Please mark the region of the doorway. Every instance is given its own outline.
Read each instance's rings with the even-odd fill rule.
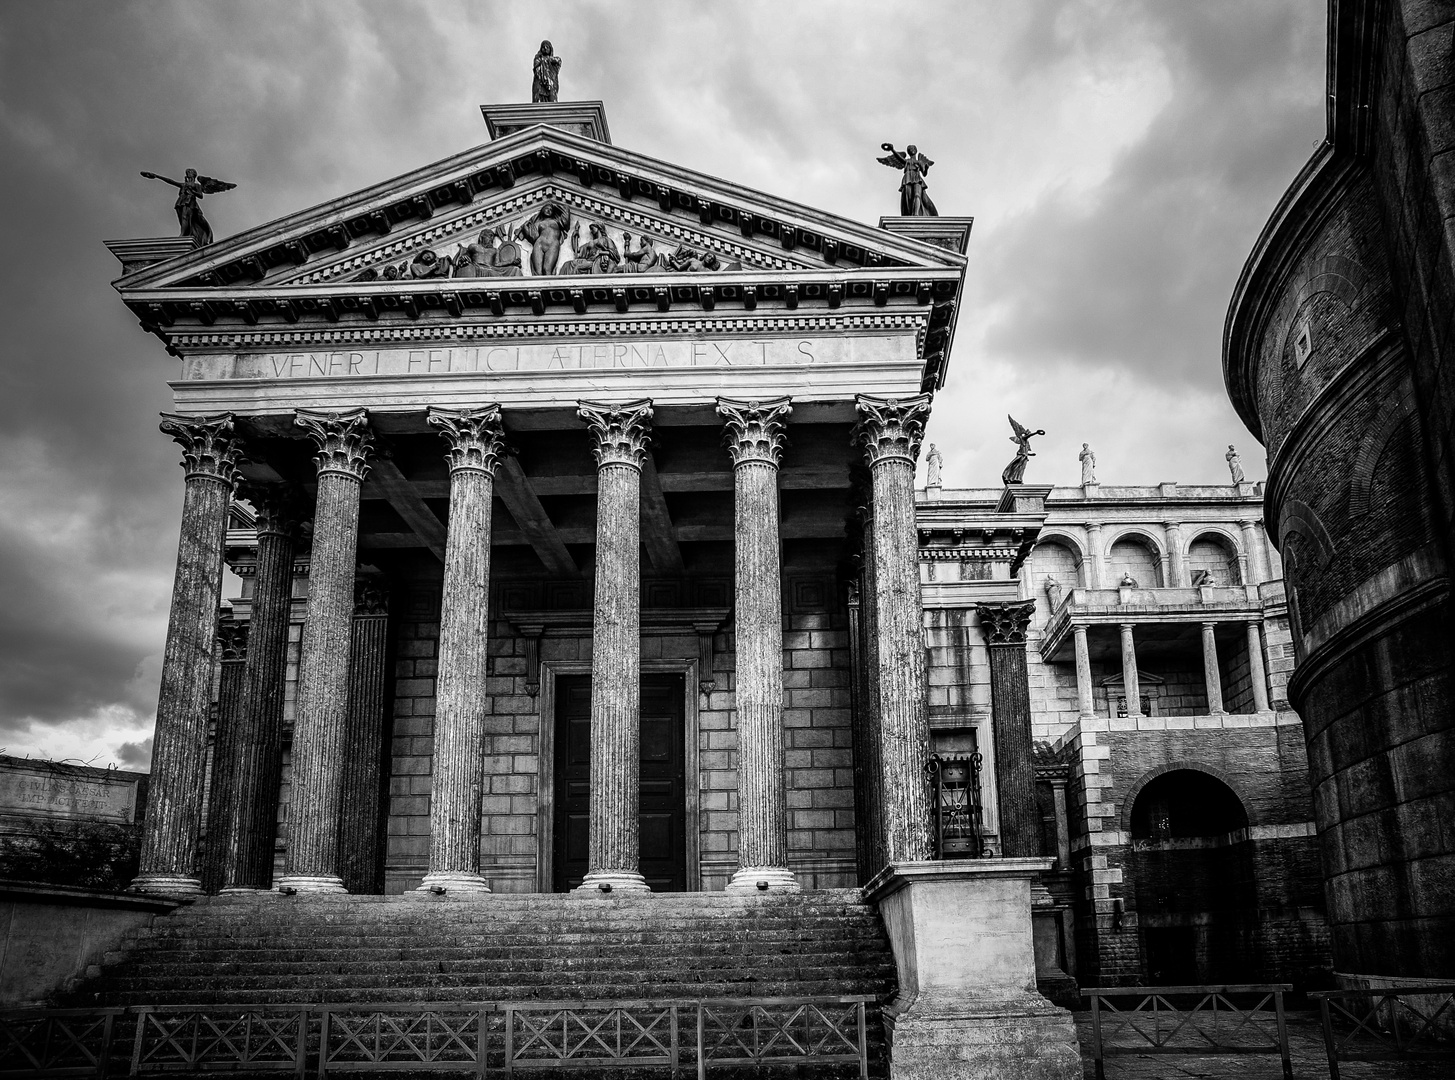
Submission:
[[[641,873],[654,893],[687,890],[686,828],[685,677],[676,673],[648,673],[641,679],[639,844]],[[554,740],[554,810],[552,854],[552,886],[555,891],[569,891],[580,884],[588,868],[590,781],[590,675],[562,675],[556,677]]]

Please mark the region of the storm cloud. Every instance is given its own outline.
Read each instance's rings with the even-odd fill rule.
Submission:
[[[1223,398],[1218,361],[1222,318],[1240,266],[1272,207],[1323,133],[1323,7],[1319,0],[1218,2],[621,3],[57,2],[0,7],[0,175],[4,349],[0,362],[0,743],[9,752],[144,765],[148,754],[182,494],[176,449],[155,429],[174,364],[122,308],[109,285],[119,270],[101,240],[172,233],[171,189],[137,176],[141,169],[177,176],[189,166],[239,184],[206,204],[219,237],[301,209],[485,142],[479,103],[529,99],[529,60],[544,37],[564,56],[562,99],[603,99],[616,144],[865,222],[897,210],[897,178],[874,161],[880,142],[915,142],[935,161],[929,188],[942,213],[976,217],[955,353],[928,435],[944,451],[948,486],[993,486],[1010,451],[1004,413],[1048,430],[1028,479],[1075,483],[1079,443],[1092,442],[1106,483],[1225,482],[1221,448],[1240,441],[1250,464],[1259,456]]]

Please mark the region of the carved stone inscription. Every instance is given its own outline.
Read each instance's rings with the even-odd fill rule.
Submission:
[[[794,367],[854,364],[915,363],[915,338],[905,335],[803,339],[783,338],[713,340],[601,341],[318,351],[189,357],[184,363],[184,380],[262,379],[273,380],[392,376],[436,376],[452,374],[542,371]]]
[[[85,780],[78,777],[16,769],[0,772],[0,812],[30,816],[60,817],[130,823],[134,817],[136,782],[110,782]]]

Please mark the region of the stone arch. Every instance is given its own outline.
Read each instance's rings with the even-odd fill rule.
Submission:
[[[1050,533],[1042,532],[1031,555],[1033,572],[1032,588],[1038,596],[1043,589],[1047,576],[1054,576],[1065,589],[1089,585],[1085,553],[1072,535],[1057,531]],[[1036,556],[1044,551],[1046,556],[1038,560]]]
[[[1367,512],[1378,463],[1392,443],[1399,437],[1412,444],[1417,438],[1415,412],[1409,396],[1403,396],[1390,407],[1380,411],[1376,420],[1365,432],[1360,441],[1350,472],[1347,506],[1349,517],[1357,517]]]
[[[1290,336],[1300,324],[1299,315],[1314,297],[1320,294],[1331,295],[1351,311],[1356,308],[1370,278],[1363,265],[1346,256],[1331,254],[1320,258],[1309,272],[1300,275],[1293,290],[1289,316],[1280,336],[1279,360],[1288,355]]]
[[[1280,548],[1286,547],[1290,534],[1299,536],[1314,557],[1315,568],[1326,567],[1332,560],[1336,549],[1330,534],[1317,512],[1303,500],[1289,499],[1284,502],[1279,516],[1281,541]]]
[[[1216,766],[1192,759],[1178,759],[1148,770],[1129,786],[1123,798],[1120,813],[1122,830],[1129,835],[1131,831],[1131,816],[1137,798],[1149,783],[1164,775],[1179,771],[1191,771],[1205,774],[1225,785],[1238,800],[1243,809],[1249,827],[1259,824],[1250,808],[1250,802],[1237,780]]]
[[[1125,573],[1130,573],[1142,588],[1158,588],[1163,586],[1165,553],[1161,543],[1147,531],[1133,527],[1122,530],[1110,537],[1106,548],[1107,586],[1113,588]],[[1137,555],[1139,549],[1146,557]]]
[[[1195,579],[1199,569],[1211,572],[1215,584],[1222,586],[1240,585],[1244,583],[1244,572],[1240,560],[1244,554],[1240,540],[1219,527],[1201,527],[1187,544],[1185,558],[1189,580]]]

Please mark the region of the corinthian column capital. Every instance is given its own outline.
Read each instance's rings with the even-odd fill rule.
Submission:
[[[427,422],[440,428],[440,434],[450,444],[446,457],[452,473],[463,470],[480,472],[492,477],[505,450],[504,435],[501,423],[499,406],[494,404],[475,410],[456,410],[430,407]]]
[[[183,449],[183,464],[188,480],[195,477],[214,480],[232,486],[238,481],[237,466],[243,458],[242,446],[234,431],[234,414],[228,413],[192,417],[163,413],[160,430],[174,439]]]
[[[717,401],[716,412],[725,422],[726,432],[724,441],[735,467],[747,464],[766,464],[776,468],[779,464],[785,443],[785,421],[791,410],[791,399],[786,397],[764,402],[735,400],[719,397]]]
[[[369,470],[368,460],[373,450],[373,441],[368,422],[367,410],[360,409],[350,412],[317,412],[309,410],[295,410],[295,423],[304,429],[320,450],[315,459],[319,474],[336,473],[362,482]]]
[[[653,409],[650,399],[643,399],[639,401],[617,405],[578,401],[578,417],[587,424],[594,441],[593,454],[599,469],[611,465],[625,465],[638,470],[642,468],[649,442]]]
[[[250,623],[234,621],[229,611],[225,617],[219,619],[216,636],[220,652],[220,659],[224,661],[244,661],[247,657]]]
[[[863,447],[867,461],[871,467],[896,459],[914,466],[931,404],[931,395],[923,394],[904,399],[887,399],[858,395],[855,400],[860,419],[855,431],[855,439]]]
[[[992,646],[1005,645],[1025,646],[1027,639],[1027,633],[1035,608],[1035,600],[978,604],[977,611],[981,625],[985,632],[988,644]]]

